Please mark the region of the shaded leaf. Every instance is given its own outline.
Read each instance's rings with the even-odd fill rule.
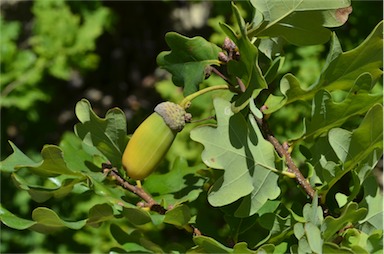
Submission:
[[[283,106],[299,100],[311,100],[319,90],[323,89],[329,92],[336,90],[350,91],[353,85],[362,73],[368,73],[372,78],[372,84],[383,74],[381,68],[383,64],[382,55],[382,38],[383,22],[380,22],[366,39],[359,46],[352,50],[346,52],[342,52],[339,42],[335,34],[332,38],[331,48],[321,74],[319,78],[310,88],[306,89],[302,88],[299,81],[291,74],[286,74],[281,80],[280,85],[280,89],[283,96],[270,95],[265,104],[269,107],[266,113],[271,113],[277,110]]]
[[[53,197],[54,198],[62,198],[71,192],[75,185],[84,181],[86,178],[65,179],[61,182],[59,179],[52,180],[52,177],[49,181],[58,187],[49,187],[30,184],[24,179],[15,173],[11,175],[16,186],[21,189],[27,191],[33,200],[40,203],[48,200]]]
[[[364,219],[363,219],[358,222],[362,224],[364,223],[368,223],[375,228],[381,230],[383,229],[383,196],[378,185],[377,180],[375,176],[370,176],[362,183],[364,190],[364,198],[360,205],[367,209],[367,213]]]
[[[354,170],[358,175],[360,182],[363,182],[367,175],[374,167],[382,155],[383,143],[382,141],[383,137],[382,127],[383,119],[383,109],[382,105],[375,104],[368,112],[361,123],[360,126],[351,133],[343,132],[344,135],[340,135],[340,131],[332,130],[329,133],[329,137],[330,143],[334,151],[336,151],[340,160],[343,159],[344,164],[341,170],[338,170],[333,178],[329,180],[329,185],[325,186],[324,189],[326,193],[339,179],[349,171]]]
[[[87,145],[94,146],[107,157],[110,162],[115,166],[119,168],[121,165],[121,158],[127,142],[126,129],[126,118],[124,113],[120,109],[116,108],[108,110],[104,119],[97,116],[93,111],[90,104],[87,100],[83,99],[76,104],[76,114],[81,123],[75,124],[75,134],[83,140]]]
[[[140,231],[136,230],[130,231],[132,232],[127,232],[119,226],[115,224],[111,224],[110,229],[111,234],[115,240],[119,243],[124,250],[124,252],[131,253],[136,253],[140,252],[149,253],[163,253],[163,251],[160,246],[159,246],[145,238],[145,236]]]
[[[122,199],[122,197],[125,193],[123,192],[125,191],[120,188],[112,188],[103,182],[102,182],[104,177],[103,174],[99,173],[96,175],[88,175],[88,177],[92,184],[91,185],[93,190],[95,194],[105,198],[105,201],[111,203],[111,204],[126,207],[137,207]]]
[[[172,74],[172,79],[175,85],[180,86],[184,88],[184,95],[188,95],[199,90],[199,85],[205,78],[206,72],[205,74],[206,68],[210,65],[219,65],[218,54],[221,50],[218,46],[205,40],[205,39],[199,36],[192,38],[188,38],[177,33],[173,32],[170,32],[165,35],[165,39],[168,45],[171,49],[171,51],[165,51],[160,53],[157,58],[158,65],[168,71]]]
[[[261,90],[267,88],[267,84],[264,78],[258,63],[258,50],[256,46],[250,42],[247,33],[244,19],[241,16],[239,10],[236,5],[232,4],[232,9],[235,15],[241,34],[237,35],[231,27],[225,24],[221,24],[222,29],[227,35],[236,45],[240,53],[240,60],[229,60],[227,69],[233,84],[238,85],[237,78],[240,78],[246,88],[245,92],[235,98],[235,101],[232,108],[232,111],[237,112],[241,110],[247,106],[249,101],[257,96]]]
[[[143,185],[147,192],[152,193],[153,198],[163,200],[167,204],[176,205],[187,201],[190,202],[194,201],[202,191],[202,187],[206,180],[195,173],[200,169],[205,167],[203,165],[189,166],[187,161],[183,158],[177,157],[173,162],[171,169],[168,173],[163,174],[155,173],[146,178]],[[163,183],[160,186],[159,183]]]
[[[124,217],[128,219],[128,221],[135,225],[142,225],[151,222],[151,218],[148,212],[143,210],[143,209],[135,207],[124,207],[122,213],[124,216]]]
[[[111,206],[107,204],[103,203],[105,204],[98,204],[92,207],[89,211],[89,213],[87,221],[86,220],[87,225],[94,226],[92,227],[97,227],[99,226],[101,222],[109,220],[113,218],[113,210]]]
[[[353,116],[365,114],[373,105],[382,101],[382,95],[370,95],[366,91],[358,89],[364,85],[356,84],[354,91],[350,91],[346,98],[341,102],[334,102],[330,93],[324,90],[317,92],[314,98],[312,108],[312,114],[310,122],[306,124],[305,138],[316,137],[326,132],[332,128],[341,126],[346,120]],[[365,73],[358,78],[355,83],[364,82],[371,84],[370,74]],[[368,81],[363,79],[368,78]]]
[[[257,243],[257,246],[260,246],[266,242],[276,244],[280,243],[286,237],[290,234],[291,234],[292,228],[292,223],[291,216],[288,216],[284,218],[277,214],[272,213],[268,213],[263,215],[258,218],[259,225],[264,228],[268,231],[268,235]]]
[[[164,218],[164,222],[170,224],[171,224],[182,227],[186,225],[187,225],[191,218],[191,215],[189,207],[185,205],[179,205],[167,211]]]

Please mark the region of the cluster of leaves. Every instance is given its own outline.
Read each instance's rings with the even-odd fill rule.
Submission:
[[[192,164],[184,158],[174,157],[168,172],[158,171],[144,180],[143,187],[161,206],[169,208],[165,214],[154,213],[135,205],[140,199],[132,193],[125,192],[101,171],[100,165],[108,161],[122,173],[121,158],[128,140],[124,113],[118,108],[110,109],[104,118],[97,117],[87,100],[78,101],[75,111],[79,121],[73,132],[65,135],[59,145],[47,145],[41,150],[43,161],[35,162],[10,142],[14,152],[0,164],[1,173],[10,174],[16,186],[27,192],[34,201],[43,204],[51,199],[71,198],[75,196],[92,197],[63,216],[60,211],[39,206],[32,211],[32,219],[22,219],[2,206],[0,210],[0,220],[7,226],[15,229],[51,233],[66,228],[82,231],[90,227],[109,230],[107,243],[97,251],[137,252],[246,253],[379,253],[382,249],[382,195],[372,171],[382,155],[383,145],[383,121],[382,94],[376,92],[382,72],[382,21],[360,46],[344,53],[336,35],[326,28],[340,26],[345,22],[350,11],[348,1],[249,1],[248,12],[253,14],[251,22],[246,23],[236,5],[232,6],[236,25],[220,24],[223,31],[237,46],[232,53],[240,55],[225,62],[217,58],[222,49],[201,37],[188,38],[176,33],[168,33],[165,38],[172,51],[161,52],[157,59],[159,65],[170,72],[175,85],[182,87],[185,95],[196,93],[205,85],[214,86],[218,78],[213,75],[205,82],[210,69],[215,65],[225,76],[230,90],[201,99],[208,105],[193,102],[190,110],[205,111],[199,115],[208,115],[214,112],[216,121],[183,131],[182,135],[190,135],[191,139],[203,145],[200,162]],[[275,151],[276,145],[268,141],[258,119],[273,122],[274,115],[291,106],[303,103],[309,111],[301,135],[289,136],[293,160],[304,163],[300,166],[316,194],[309,198],[294,181],[282,158]],[[284,57],[283,46],[286,42],[300,46],[324,43],[331,39],[331,46],[320,75],[312,85],[304,87],[293,74],[288,73],[281,78],[278,91],[272,94],[270,87],[279,74]],[[193,224],[204,234],[172,241],[152,237],[152,232],[161,232],[160,236],[166,238],[170,226],[190,232]],[[211,213],[223,217],[224,226],[209,223]],[[78,215],[73,211],[86,211]]]
[[[82,72],[97,67],[99,61],[98,56],[94,53],[96,40],[107,26],[110,21],[110,12],[108,8],[100,7],[93,11],[84,10],[81,14],[74,14],[64,0],[58,1],[34,1],[32,9],[34,18],[28,40],[22,43],[21,48],[18,44],[26,31],[22,31],[21,22],[15,21],[7,21],[0,17],[0,25],[2,33],[1,42],[1,86],[1,107],[12,107],[29,112],[30,119],[39,118],[31,108],[39,101],[50,101],[50,94],[41,87],[41,83],[47,75],[61,80],[70,80],[75,72]]]

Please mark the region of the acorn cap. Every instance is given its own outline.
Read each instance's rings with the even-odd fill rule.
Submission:
[[[184,128],[186,120],[189,116],[183,108],[177,104],[170,102],[164,102],[157,105],[154,110],[157,113],[164,119],[164,121],[168,126],[168,127],[174,131],[179,132]]]

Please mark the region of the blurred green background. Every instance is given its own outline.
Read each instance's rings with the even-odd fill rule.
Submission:
[[[0,78],[1,134],[1,160],[7,157],[12,151],[6,140],[10,140],[26,154],[38,160],[40,151],[44,144],[58,144],[65,131],[72,131],[77,120],[74,114],[75,103],[82,98],[87,98],[91,103],[96,113],[102,117],[110,107],[118,107],[124,110],[128,120],[128,132],[132,133],[145,116],[151,113],[154,106],[164,99],[177,98],[182,94],[179,89],[169,90],[169,75],[164,71],[157,68],[156,57],[161,51],[169,50],[163,38],[166,32],[175,31],[187,36],[202,36],[220,45],[224,35],[218,30],[218,22],[230,23],[232,19],[230,1],[80,1],[42,0],[30,1],[4,0],[0,3],[0,62],[1,74]],[[18,232],[1,225],[1,245],[0,252],[86,252],[95,251],[95,246],[90,247],[97,237],[103,238],[98,229],[88,229],[72,238],[70,230],[63,232],[61,236],[46,236],[32,232]],[[360,44],[382,18],[382,1],[352,1],[353,11],[348,22],[342,27],[335,29],[344,51],[349,50]],[[286,48],[286,61],[283,71],[295,73],[304,84],[309,84],[315,80],[321,69],[329,44],[297,48],[291,45]],[[7,208],[22,217],[29,218],[31,212],[37,205],[31,201],[26,193],[18,191],[7,177],[1,176],[1,201]],[[278,135],[283,135],[282,131],[294,126],[281,126],[276,131]],[[302,121],[297,115],[297,122]]]

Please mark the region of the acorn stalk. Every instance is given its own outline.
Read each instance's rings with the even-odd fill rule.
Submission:
[[[136,130],[129,141],[123,155],[122,162],[123,166],[127,172],[128,176],[136,180],[142,180],[153,172],[164,157],[172,144],[178,132],[182,130],[186,122],[190,121],[191,115],[184,110],[181,106],[171,102],[164,102],[157,105],[154,111]]]

